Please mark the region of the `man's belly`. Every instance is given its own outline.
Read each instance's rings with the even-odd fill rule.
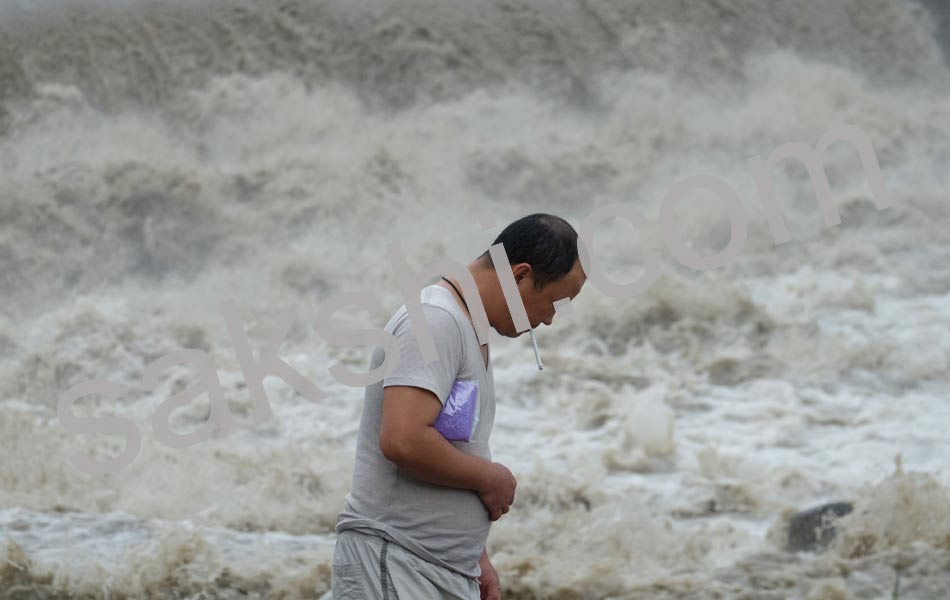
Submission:
[[[356,465],[365,472],[354,474],[354,487],[348,495],[345,508],[337,524],[366,520],[376,522],[400,535],[403,546],[429,560],[427,553],[463,572],[470,572],[476,567],[491,527],[490,514],[475,491],[435,485],[417,479],[397,469],[392,463],[387,461],[374,464]],[[487,442],[451,442],[459,450],[490,461],[490,451]]]

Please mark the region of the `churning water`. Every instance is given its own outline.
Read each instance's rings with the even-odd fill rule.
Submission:
[[[336,291],[370,290],[381,301],[377,311],[343,311],[342,322],[380,328],[401,304],[384,249],[398,241],[419,267],[445,256],[467,263],[484,250],[506,223],[531,212],[553,212],[578,225],[598,206],[625,201],[655,220],[662,197],[678,179],[702,173],[722,177],[739,192],[751,218],[748,243],[739,259],[723,269],[699,273],[677,265],[656,234],[614,219],[598,229],[596,252],[609,276],[621,282],[637,278],[648,250],[662,250],[666,273],[647,293],[632,299],[612,299],[587,283],[572,314],[537,332],[545,370],[538,372],[528,338],[491,338],[498,404],[492,454],[520,479],[516,504],[493,528],[488,546],[509,598],[778,599],[890,598],[899,575],[899,598],[938,599],[950,596],[950,294],[950,116],[946,6],[897,0],[647,0],[324,2],[5,2],[0,15],[0,598],[318,598],[329,589],[334,524],[349,483],[362,390],[340,384],[326,371],[334,363],[365,371],[371,349],[326,345],[312,326],[318,305]],[[179,451],[156,442],[149,422],[159,403],[195,381],[188,367],[170,369],[153,392],[141,387],[145,365],[175,349],[198,348],[211,355],[235,419],[248,423],[251,403],[219,306],[227,298],[240,305],[252,342],[285,314],[293,323],[280,355],[329,395],[309,402],[276,377],[266,381],[275,418]],[[814,145],[824,131],[841,123],[860,127],[872,142],[896,208],[876,210],[857,156],[847,144],[834,144],[825,161],[843,223],[824,229],[805,170],[792,160],[774,171],[793,241],[774,247],[744,161],[795,140]],[[81,474],[68,461],[77,452],[103,458],[123,450],[121,437],[68,434],[56,419],[57,394],[94,377],[129,387],[118,402],[84,397],[76,414],[126,417],[143,431],[142,452],[128,468],[99,478]],[[791,553],[784,548],[790,514],[834,499],[855,503],[824,553]],[[680,228],[698,252],[714,253],[729,240],[729,224],[715,198],[695,194],[679,213]],[[175,431],[193,431],[208,417],[206,396],[173,413]]]

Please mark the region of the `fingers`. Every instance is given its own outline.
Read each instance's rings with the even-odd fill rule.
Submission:
[[[494,508],[489,511],[491,521],[499,520],[503,515],[508,513],[510,509],[510,504],[502,506],[500,505]]]

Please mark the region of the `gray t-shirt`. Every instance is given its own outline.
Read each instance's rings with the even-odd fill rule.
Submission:
[[[456,379],[475,381],[478,387],[479,420],[471,442],[449,442],[463,452],[491,461],[489,441],[494,419],[495,401],[491,364],[486,368],[473,325],[449,290],[437,285],[429,285],[421,290],[422,308],[440,359],[425,364],[404,304],[387,323],[385,330],[394,334],[401,355],[396,370],[381,381],[366,387],[358,435],[352,487],[346,497],[344,510],[338,517],[336,532],[359,528],[387,538],[429,561],[470,577],[480,575],[479,561],[491,526],[489,514],[476,492],[426,483],[410,476],[384,457],[379,446],[384,386],[413,386],[430,390],[444,403]],[[376,346],[371,358],[370,369],[378,368],[385,356],[382,346]]]

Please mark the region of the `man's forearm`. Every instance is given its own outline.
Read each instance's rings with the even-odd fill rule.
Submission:
[[[428,427],[417,435],[400,443],[396,452],[391,452],[387,458],[413,477],[431,484],[463,489],[478,490],[482,486],[490,461],[467,454],[454,447],[434,427]]]

